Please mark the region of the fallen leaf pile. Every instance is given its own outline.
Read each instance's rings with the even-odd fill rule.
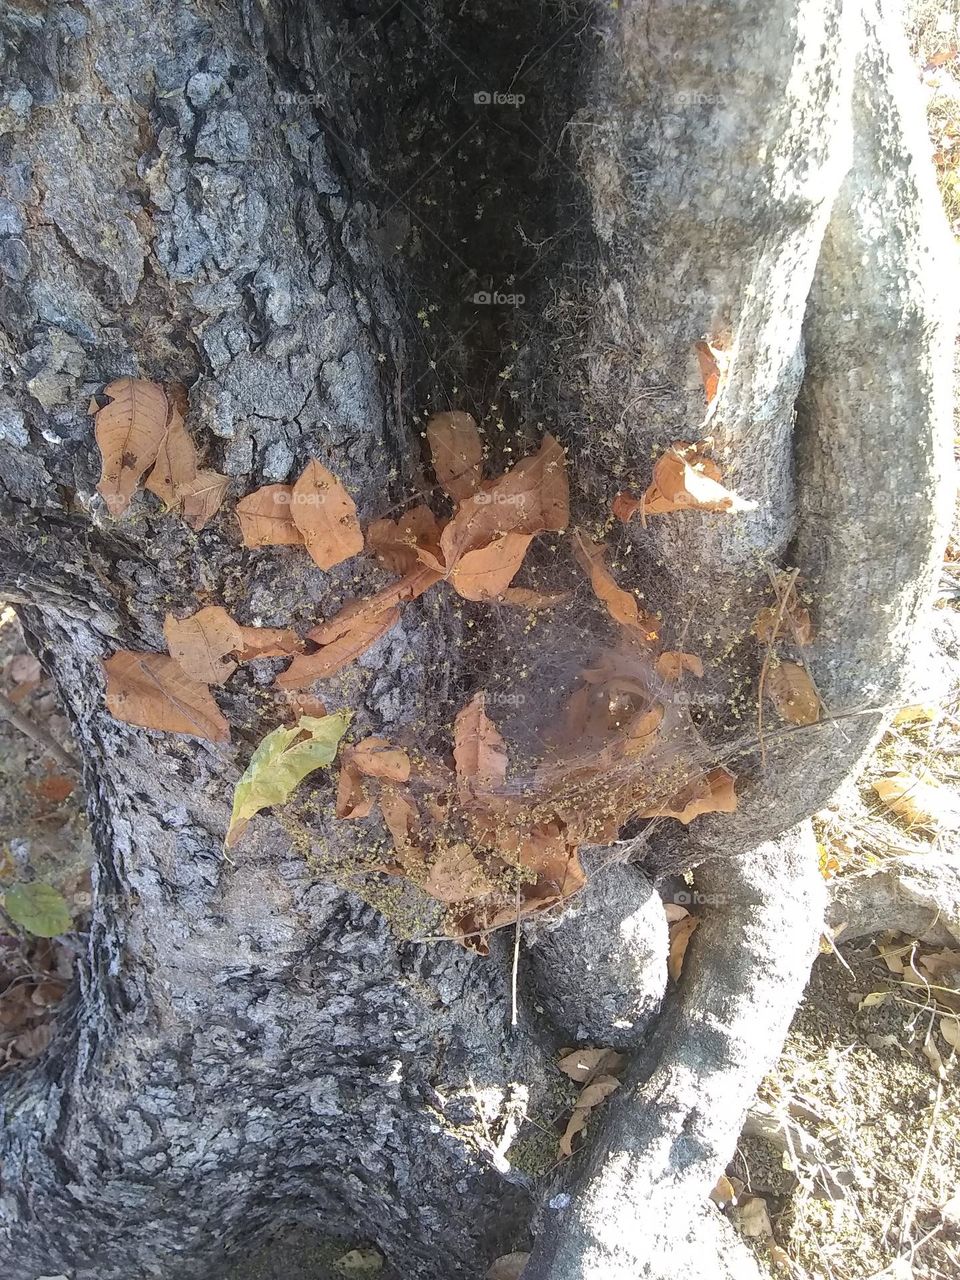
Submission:
[[[238,625],[221,606],[208,606],[181,620],[168,613],[163,627],[170,655],[120,649],[102,663],[107,679],[106,706],[112,716],[127,723],[168,732],[189,734],[213,741],[229,741],[229,726],[219,709],[208,686],[223,683],[235,672],[238,663],[266,656],[284,656],[302,647],[296,633],[282,628],[258,628]]]
[[[92,402],[90,409],[95,418],[95,433],[102,460],[102,475],[97,487],[113,517],[122,516],[145,475],[145,486],[195,530],[201,530],[221,506],[230,480],[213,470],[200,468],[198,451],[185,426],[177,394],[170,399],[159,384],[139,379],[122,378],[108,384],[103,393],[111,399],[103,408]]]
[[[550,751],[522,785],[509,776],[508,746],[486,711],[484,693],[476,693],[455,719],[451,757],[441,761],[372,737],[341,750],[336,813],[338,820],[382,822],[393,848],[377,870],[407,879],[445,906],[447,931],[483,952],[488,932],[560,903],[584,885],[580,846],[610,842],[632,818],[674,818],[686,824],[705,812],[731,812],[736,806],[732,774],[709,764],[705,747],[675,689],[684,682],[703,678],[703,664],[696,655],[660,649],[660,620],[646,613],[606,565],[604,546],[577,528],[569,533],[573,555],[617,630],[617,645],[583,671],[552,734]],[[223,742],[231,732],[211,689],[231,679],[239,664],[263,657],[292,657],[274,685],[288,700],[343,671],[397,624],[405,607],[441,582],[465,600],[533,610],[557,606],[570,596],[511,586],[535,537],[567,531],[571,514],[565,451],[549,432],[535,451],[498,476],[485,477],[483,444],[473,417],[456,410],[431,417],[425,433],[437,482],[454,504],[445,521],[423,504],[361,528],[354,502],[337,476],[311,458],[293,484],[265,484],[236,503],[243,545],[300,547],[325,572],[366,550],[397,578],[374,594],[348,602],[301,638],[288,629],[243,627],[217,604],[164,620],[167,654],[119,650],[104,662],[109,713],[126,723]],[[183,420],[184,396],[171,400],[157,384],[122,378],[105,389],[112,400],[95,415],[104,471],[100,490],[116,514],[124,510],[145,474],[147,487],[198,529],[219,506],[224,494],[204,505],[212,472],[202,472]],[[265,735],[237,787],[227,843],[233,845],[260,810],[284,803],[306,775],[334,761],[350,715],[298,704],[298,719]],[[718,470],[697,445],[679,444],[659,459],[641,506],[648,515],[692,507],[729,513],[750,507],[722,486]]]

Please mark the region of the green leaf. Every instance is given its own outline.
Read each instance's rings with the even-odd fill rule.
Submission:
[[[236,786],[232,815],[225,843],[229,847],[240,838],[251,817],[264,808],[285,803],[299,783],[312,771],[331,764],[351,718],[350,711],[343,710],[325,717],[301,716],[296,726],[289,728],[281,726],[265,736],[256,749],[245,772]]]
[[[67,903],[61,894],[51,885],[41,881],[14,885],[5,891],[4,908],[13,921],[35,936],[49,938],[69,932],[74,927]]]

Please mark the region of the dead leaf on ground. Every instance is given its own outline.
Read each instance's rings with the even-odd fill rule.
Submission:
[[[417,549],[424,549],[439,558],[441,528],[432,511],[424,505],[418,505],[395,520],[384,518],[373,521],[366,530],[366,548],[388,568],[402,575],[408,575],[421,566]]]
[[[367,619],[359,619],[353,627],[315,653],[297,655],[288,668],[276,678],[275,687],[282,689],[308,688],[318,681],[332,677],[364,653],[399,621],[400,610],[396,608],[383,611]]]
[[[602,1104],[608,1096],[620,1087],[620,1082],[612,1075],[603,1075],[596,1078],[584,1088],[578,1098],[565,1130],[559,1141],[559,1153],[562,1158],[570,1158],[573,1154],[572,1140],[579,1134],[585,1132],[591,1111]]]
[[[707,404],[711,404],[717,394],[719,387],[729,368],[731,355],[719,338],[712,341],[705,340],[697,341],[694,345]]]
[[[434,470],[440,485],[453,499],[462,500],[476,492],[482,480],[482,443],[475,420],[471,414],[461,411],[435,413],[427,423],[426,434]]]
[[[471,796],[477,792],[494,790],[505,782],[508,762],[505,741],[485,712],[485,696],[482,691],[475,694],[469,703],[457,715],[454,726],[454,756],[458,781],[462,795]]]
[[[191,678],[205,683],[223,684],[236,669],[237,663],[225,657],[239,650],[243,646],[242,630],[221,606],[206,606],[187,618],[179,619],[167,612],[163,629],[170,654]]]
[[[688,825],[696,817],[711,813],[731,813],[737,810],[737,800],[734,789],[735,777],[724,768],[719,766],[687,784],[675,795],[665,802],[650,806],[636,816],[644,818],[672,818]]]
[[[686,952],[689,942],[699,923],[698,917],[689,914],[672,923],[669,928],[669,941],[668,972],[670,977],[675,983],[679,981]]]
[[[448,580],[460,596],[471,601],[493,601],[506,591],[519,569],[532,539],[532,535],[510,532],[481,548],[467,552],[459,558],[450,572]]]
[[[638,507],[644,517],[687,510],[698,510],[714,512],[744,512],[756,509],[756,503],[745,499],[724,487],[719,466],[702,453],[708,442],[691,443],[681,441],[673,444],[654,464],[652,481]]]
[[[292,488],[291,511],[293,521],[302,536],[308,552],[320,569],[327,570],[360,553],[364,546],[363,534],[357,517],[355,504],[340,480],[314,458],[309,462]]]
[[[795,663],[784,661],[771,668],[766,675],[765,692],[783,720],[794,725],[810,725],[818,722],[820,717],[820,701],[810,676],[803,667]]]
[[[678,682],[686,671],[698,678],[702,678],[704,671],[702,661],[698,656],[681,652],[671,651],[664,651],[658,657],[655,664],[658,674],[665,680],[672,683]]]
[[[10,661],[5,672],[15,683],[36,685],[41,679],[43,675],[42,669],[38,659],[31,654],[17,654]]]
[[[122,378],[107,384],[104,394],[111,397],[110,403],[97,411],[95,421],[95,434],[102,458],[102,473],[97,488],[113,516],[120,516],[126,511],[143,474],[154,464],[166,433],[169,407],[163,388],[155,383],[139,379]]]
[[[528,1261],[530,1256],[529,1252],[515,1252],[501,1256],[496,1259],[487,1270],[484,1280],[519,1280]]]
[[[308,633],[309,638],[319,644],[328,645],[348,633],[372,624],[383,614],[417,598],[440,580],[440,575],[419,564],[410,573],[370,597],[348,602],[336,615],[312,628]]]
[[[61,774],[49,774],[37,781],[28,784],[29,788],[37,795],[53,804],[60,804],[75,791],[76,783],[70,778]]]
[[[525,588],[509,587],[498,596],[498,602],[509,606],[523,608],[533,611],[554,607],[571,599],[572,592],[545,593]]]
[[[928,770],[919,768],[916,772],[901,771],[891,776],[873,781],[871,785],[885,806],[910,825],[934,828],[956,826],[959,818],[956,797],[949,789],[941,785]]]
[[[483,867],[468,844],[460,842],[441,848],[428,869],[425,878],[418,882],[425,892],[439,901],[452,904],[483,896],[491,892],[494,887],[488,878]]]
[[[741,1234],[749,1238],[773,1237],[773,1231],[766,1203],[762,1197],[749,1195],[743,1198],[734,1211],[735,1220]]]
[[[243,663],[260,658],[292,656],[302,650],[303,642],[295,632],[287,628],[240,626],[241,646],[235,651],[238,662]]]
[[[735,1189],[729,1178],[721,1174],[709,1197],[712,1202],[722,1209],[734,1204],[737,1198]]]
[[[207,685],[188,676],[174,659],[166,655],[119,650],[102,663],[107,678],[106,707],[111,716],[124,722],[165,732],[190,734],[213,741],[229,741],[229,726],[216,704]]]
[[[304,545],[304,539],[292,516],[292,487],[283,483],[263,486],[240,500],[235,509],[241,529],[243,544],[252,548],[268,545]]]
[[[598,1075],[606,1075],[617,1076],[627,1061],[625,1056],[610,1048],[582,1047],[565,1053],[557,1063],[559,1069],[571,1079],[578,1083],[587,1084]]]
[[[636,598],[629,592],[619,587],[609,570],[604,563],[605,548],[589,539],[582,530],[576,528],[573,532],[574,554],[581,567],[590,579],[594,593],[614,620],[626,626],[637,626],[640,618],[640,610]]]

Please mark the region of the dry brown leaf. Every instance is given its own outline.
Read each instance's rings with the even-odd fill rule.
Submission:
[[[426,434],[434,470],[440,485],[454,499],[463,500],[477,491],[482,479],[482,443],[475,420],[471,414],[461,411],[435,413],[427,423]]]
[[[577,529],[573,532],[574,554],[582,569],[589,576],[594,593],[615,620],[625,626],[634,627],[639,625],[641,616],[638,602],[633,595],[620,587],[604,564],[605,549],[602,544],[594,544],[581,530]]]
[[[709,1197],[712,1202],[722,1209],[734,1204],[736,1200],[736,1192],[730,1180],[724,1174],[720,1176]]]
[[[687,948],[690,940],[699,923],[699,918],[690,914],[670,924],[669,930],[668,974],[675,983],[679,981]]]
[[[10,661],[5,673],[17,684],[29,684],[34,686],[40,682],[43,674],[39,660],[31,654],[17,654]]]
[[[304,539],[292,516],[292,487],[283,483],[263,486],[240,500],[235,509],[241,528],[243,544],[248,547],[258,547],[266,545],[303,545]]]
[[[620,1082],[613,1076],[605,1075],[596,1078],[583,1089],[578,1099],[564,1133],[559,1142],[559,1155],[565,1159],[573,1155],[573,1139],[586,1129],[590,1112],[601,1104],[613,1092],[620,1086]]]
[[[939,1030],[941,1035],[948,1046],[955,1050],[960,1049],[960,1018],[945,1015],[940,1018],[939,1025]]]
[[[183,520],[195,531],[200,531],[222,506],[230,481],[229,477],[210,469],[200,469],[194,479],[179,487]]]
[[[366,547],[387,567],[400,574],[409,575],[420,566],[417,549],[424,549],[435,557],[440,557],[440,527],[432,511],[423,504],[411,509],[395,521],[385,518],[373,521],[366,531]]]
[[[643,505],[643,499],[636,498],[626,490],[615,496],[611,509],[613,516],[624,523],[628,523],[638,511],[642,511]]]
[[[195,480],[198,470],[198,455],[193,440],[186,430],[184,420],[178,408],[171,403],[165,433],[159,448],[155,462],[143,486],[158,497],[169,508],[179,508],[181,486]]]
[[[206,606],[187,618],[179,619],[167,612],[163,629],[170,654],[191,678],[206,683],[223,684],[235,670],[238,663],[225,657],[239,650],[243,645],[242,630],[221,606]]]
[[[694,509],[716,512],[740,512],[756,509],[756,503],[745,500],[723,486],[720,471],[716,464],[701,453],[706,443],[675,442],[654,465],[652,482],[643,497],[640,509],[644,516]]]
[[[411,766],[409,756],[405,750],[391,745],[387,740],[377,737],[370,737],[359,742],[346,753],[346,757],[354,768],[362,775],[394,782],[406,782],[410,779]]]
[[[557,1063],[560,1070],[575,1082],[583,1084],[588,1083],[598,1074],[616,1076],[626,1062],[626,1057],[609,1048],[599,1048],[583,1047],[565,1053]]]
[[[485,697],[482,691],[475,694],[469,703],[457,715],[454,726],[454,756],[459,787],[462,795],[471,796],[477,792],[492,790],[504,784],[508,762],[505,742],[485,712]]]
[[[804,668],[793,662],[782,662],[768,670],[765,683],[765,693],[783,720],[793,725],[812,725],[820,720],[820,701],[810,676]]]
[[[308,688],[319,680],[333,676],[361,655],[399,621],[400,609],[390,609],[378,613],[367,619],[360,619],[347,631],[315,653],[297,655],[290,666],[276,678],[275,687],[282,689]]]
[[[742,1198],[734,1212],[736,1223],[741,1233],[747,1237],[752,1238],[773,1237],[773,1231],[765,1200],[758,1196],[749,1195]]]
[[[295,632],[287,628],[240,626],[241,645],[236,651],[237,660],[242,663],[260,658],[292,656],[302,650],[303,642]]]
[[[395,847],[402,859],[411,852],[420,822],[419,813],[416,806],[397,786],[386,785],[381,787],[378,803],[383,819],[393,839]]]
[[[139,379],[123,378],[111,382],[104,391],[112,400],[96,414],[95,433],[102,459],[102,473],[97,488],[112,515],[119,516],[125,512],[144,472],[155,462],[166,433],[169,407],[163,388],[155,383]]]
[[[355,503],[337,477],[315,459],[309,462],[292,488],[291,511],[293,521],[302,536],[308,552],[320,569],[327,570],[363,551],[364,537],[357,517]]]
[[[665,916],[669,924],[684,918],[690,914],[687,908],[676,902],[666,901],[664,903]]]
[[[734,788],[736,778],[723,767],[716,767],[705,775],[689,783],[667,802],[646,808],[638,816],[644,818],[673,818],[688,825],[696,817],[709,813],[731,813],[736,811],[737,801]]]
[[[494,601],[505,591],[518,571],[532,539],[532,535],[511,532],[504,535],[486,546],[466,553],[459,558],[450,572],[448,580],[461,597],[474,601]]]
[[[655,664],[658,674],[666,681],[673,683],[679,681],[685,672],[689,672],[698,678],[702,678],[704,669],[701,659],[695,655],[674,651],[665,651],[658,656]]]
[[[102,663],[107,677],[106,708],[113,717],[124,722],[166,732],[190,734],[214,741],[229,741],[229,726],[205,684],[189,677],[175,660],[167,655],[119,650]]]
[[[337,818],[351,820],[365,818],[372,812],[374,801],[358,769],[351,765],[348,759],[344,759],[339,772],[337,793],[335,803],[335,814]]]
[[[349,602],[332,618],[319,624],[308,632],[309,638],[319,644],[327,645],[352,631],[375,623],[377,618],[385,612],[398,609],[400,605],[417,598],[440,580],[440,576],[421,564],[403,578],[370,597]]]
[[[551,608],[565,602],[571,598],[571,592],[543,593],[530,589],[509,587],[498,596],[498,601],[503,604],[535,611],[541,609]]]
[[[714,341],[699,341],[694,344],[707,404],[711,403],[717,395],[720,383],[728,371],[730,360],[730,353],[715,339]]]
[[[950,790],[942,786],[927,769],[919,769],[914,773],[903,771],[889,777],[875,780],[871,785],[885,805],[909,824],[930,827],[951,826],[957,824],[957,806],[955,797]]]
[[[482,548],[509,533],[533,536],[541,532],[564,530],[569,520],[569,493],[565,453],[555,438],[548,434],[537,453],[525,459],[498,478],[484,483],[478,491],[460,503],[457,512],[444,528],[441,537],[442,565],[421,553],[421,559],[448,574],[465,554]]]
[[[425,893],[438,900],[450,904],[480,897],[491,892],[495,887],[487,877],[485,871],[468,844],[461,842],[442,848],[433,862],[429,867],[425,878],[418,882]]]
[[[896,726],[919,723],[924,723],[935,719],[938,711],[936,704],[910,704],[900,708],[893,717],[892,724]]]
[[[514,1252],[495,1259],[485,1274],[485,1280],[519,1280],[530,1256],[529,1252]]]

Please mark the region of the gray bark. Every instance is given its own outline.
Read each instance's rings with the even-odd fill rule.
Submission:
[[[670,824],[597,860],[596,883],[565,922],[532,929],[521,963],[519,1026],[511,1027],[511,940],[496,938],[489,959],[410,939],[430,930],[416,897],[389,903],[349,868],[364,829],[330,821],[330,786],[320,782],[295,826],[262,817],[228,863],[220,850],[232,788],[255,743],[280,715],[266,688],[277,665],[241,672],[218,696],[234,732],[228,747],[131,728],[105,714],[100,659],[116,647],[163,649],[163,613],[209,598],[245,622],[308,624],[383,579],[361,560],[323,575],[293,551],[243,551],[228,507],[259,483],[286,480],[314,455],[349,482],[365,522],[425,487],[418,420],[430,408],[497,404],[507,429],[494,466],[549,425],[569,448],[578,519],[600,527],[617,489],[649,474],[650,451],[697,431],[703,403],[690,353],[695,338],[729,326],[738,358],[710,420],[728,483],[760,504],[742,523],[689,513],[620,534],[618,563],[639,570],[677,645],[717,658],[702,709],[736,706],[738,689],[755,687],[757,653],[743,640],[766,569],[786,554],[813,578],[820,631],[814,669],[831,711],[863,710],[889,701],[937,550],[944,338],[927,180],[903,131],[896,77],[870,28],[849,108],[860,20],[840,4],[628,5],[613,11],[396,6],[376,15],[333,4],[102,1],[85,7],[22,2],[0,7],[8,64],[0,126],[4,398],[0,411],[0,584],[60,687],[82,755],[98,861],[89,947],[70,1010],[43,1062],[1,1085],[0,1262],[14,1280],[208,1277],[279,1222],[307,1222],[336,1237],[374,1241],[395,1276],[480,1276],[491,1258],[523,1243],[540,1197],[567,1193],[509,1169],[494,1149],[517,1110],[549,1111],[556,1049],[574,1037],[639,1044],[629,1087],[592,1144],[580,1200],[545,1221],[533,1276],[620,1275],[624,1210],[636,1211],[629,1264],[645,1275],[673,1275],[662,1229],[670,1211],[701,1221],[701,1200],[731,1149],[757,1075],[776,1052],[808,966],[818,907],[797,824],[837,785],[876,731],[876,715],[772,739],[766,776],[745,748],[754,708],[703,725],[719,753],[735,753],[742,812],[679,832]],[[451,716],[482,683],[574,671],[610,628],[581,592],[529,639],[520,620],[426,596],[327,697],[356,709],[356,729],[444,746]],[[143,496],[115,523],[100,502],[88,397],[123,373],[188,384],[191,428],[235,484],[223,515],[195,535]],[[655,876],[704,862],[699,886],[728,900],[705,913],[680,991],[657,1018],[664,962],[649,886],[637,868],[601,865],[635,853]],[[526,87],[527,115],[474,111],[474,92]],[[527,294],[525,312],[473,306],[476,289],[511,289]],[[534,586],[577,582],[547,553],[530,567]],[[476,1091],[500,1101],[497,1131],[478,1138]],[[511,726],[536,738],[551,713],[546,696]]]

